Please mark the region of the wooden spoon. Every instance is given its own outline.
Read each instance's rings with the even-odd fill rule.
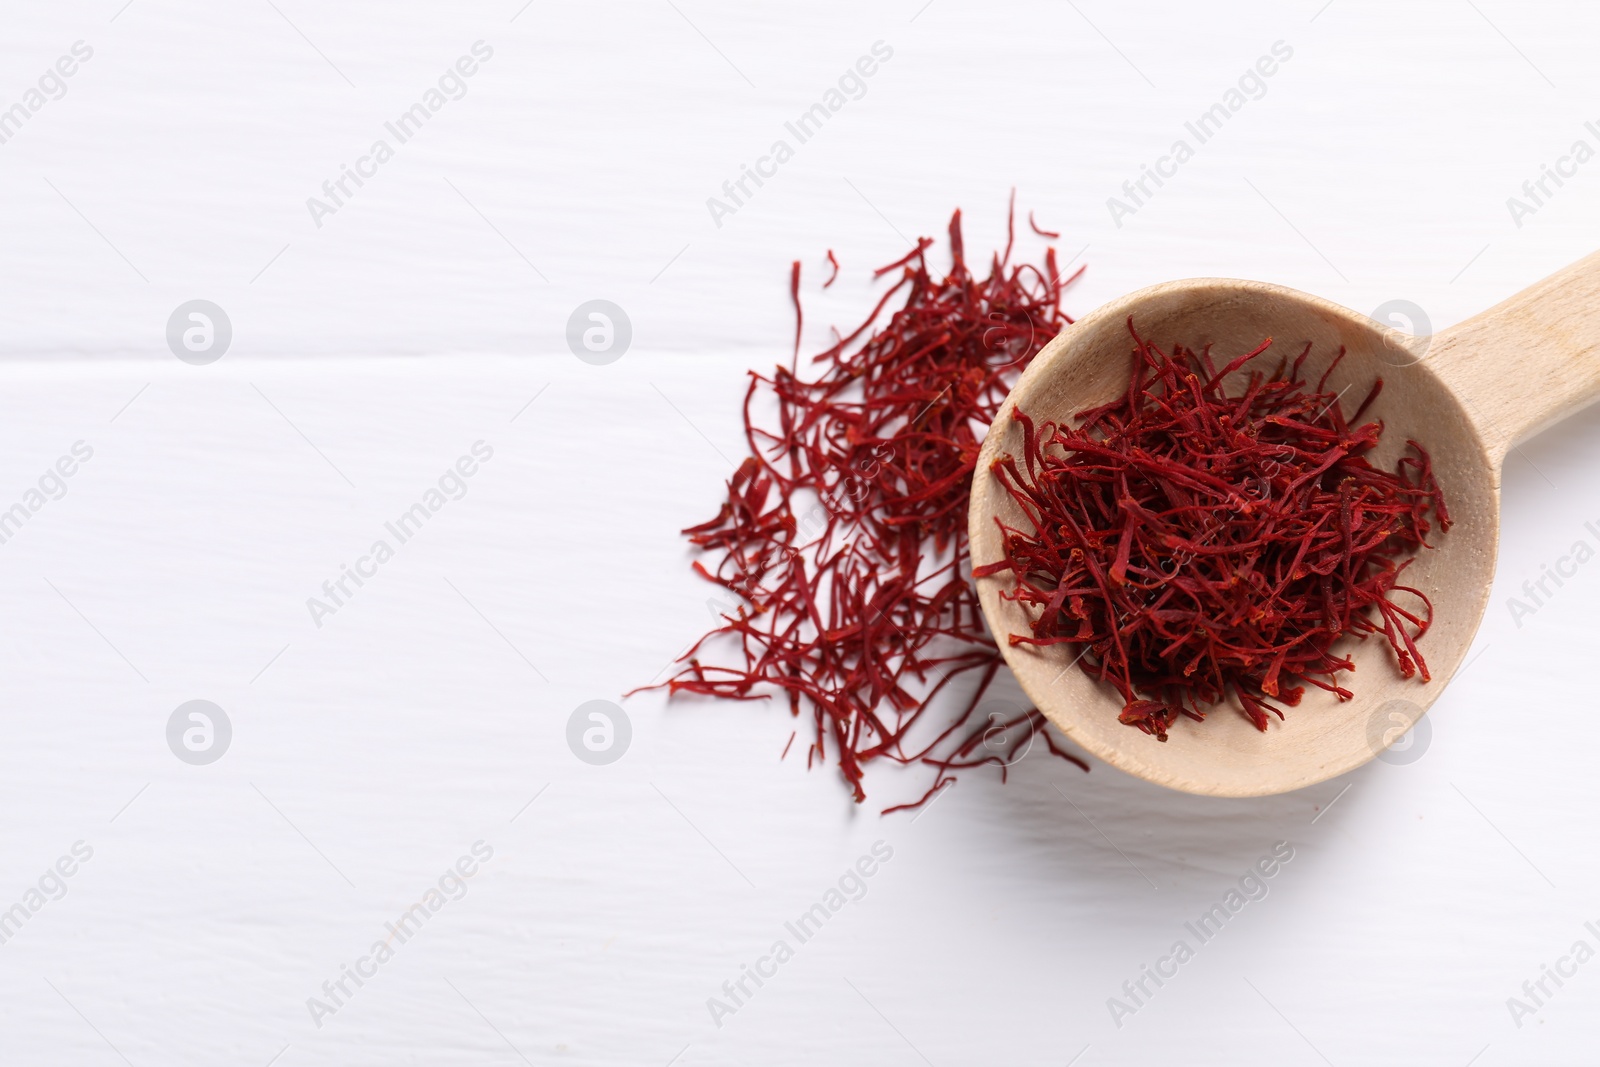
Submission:
[[[1425,591],[1435,605],[1434,623],[1419,645],[1433,681],[1401,678],[1387,643],[1376,638],[1348,644],[1357,669],[1340,680],[1356,695],[1344,703],[1316,687],[1261,733],[1231,706],[1219,706],[1202,724],[1180,717],[1165,743],[1117,720],[1123,704],[1115,690],[1071,666],[1080,648],[1009,646],[1006,635],[1031,632],[1021,607],[999,595],[1013,583],[1005,573],[976,583],[988,624],[1023,688],[1050,721],[1086,750],[1129,773],[1187,793],[1222,796],[1271,795],[1311,785],[1357,768],[1385,750],[1421,717],[1459,669],[1487,605],[1497,554],[1501,468],[1511,444],[1600,398],[1600,252],[1477,316],[1430,338],[1413,338],[1329,301],[1280,286],[1240,280],[1198,279],[1157,285],[1110,302],[1056,336],[1036,357],[998,413],[978,459],[969,515],[973,562],[978,566],[1003,558],[1002,540],[995,518],[1027,530],[1021,511],[990,471],[996,456],[1022,453],[1021,431],[1011,414],[1019,406],[1037,421],[1061,420],[1123,394],[1133,370],[1129,315],[1143,336],[1160,346],[1212,344],[1217,355],[1231,359],[1273,336],[1276,348],[1296,355],[1308,340],[1314,345],[1302,376],[1314,383],[1342,345],[1349,353],[1329,379],[1329,390],[1363,398],[1375,377],[1386,381],[1381,395],[1364,417],[1382,419],[1386,428],[1372,461],[1391,470],[1409,437],[1428,448],[1454,524],[1407,569],[1407,583]]]

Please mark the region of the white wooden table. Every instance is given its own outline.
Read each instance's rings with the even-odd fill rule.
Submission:
[[[853,809],[834,774],[777,758],[791,728],[782,710],[627,699],[628,749],[609,765],[581,762],[566,740],[575,709],[651,680],[710,619],[677,529],[710,516],[741,441],[743,373],[787,354],[789,259],[806,262],[809,341],[856,319],[872,298],[868,271],[964,207],[973,252],[997,246],[1009,189],[1091,267],[1067,301],[1078,312],[1145,283],[1199,274],[1267,278],[1368,311],[1399,300],[1437,326],[1463,319],[1596,247],[1600,162],[1568,160],[1578,139],[1598,150],[1593,8],[1572,3],[1122,5],[922,2],[755,7],[707,0],[570,5],[75,0],[6,8],[0,35],[0,133],[0,511],[22,504],[0,549],[0,1062],[61,1065],[724,1064],[1495,1064],[1584,1062],[1597,1037],[1600,966],[1570,957],[1575,941],[1600,950],[1593,721],[1600,566],[1583,566],[1532,614],[1514,619],[1507,600],[1600,526],[1600,414],[1591,412],[1524,446],[1508,468],[1499,581],[1472,666],[1432,712],[1426,750],[1299,794],[1245,801],[1200,800],[1042,758],[1024,760],[1008,785],[974,774],[919,819],[876,815],[923,779],[874,778],[868,807]],[[194,366],[168,351],[168,317],[194,299],[222,308],[232,336],[221,359]],[[627,351],[597,366],[568,349],[568,318],[588,300],[611,300],[632,325]],[[232,733],[219,759],[190,763],[168,745],[169,719],[194,699],[221,707]],[[1190,929],[1277,846],[1273,875],[1226,922]],[[182,716],[174,734],[191,759],[216,750],[221,727]],[[838,285],[817,293],[827,248],[845,265]],[[1568,173],[1533,202],[1545,163]]]

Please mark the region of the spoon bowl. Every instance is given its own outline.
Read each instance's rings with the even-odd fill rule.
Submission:
[[[1432,681],[1402,678],[1386,641],[1348,639],[1335,647],[1356,665],[1339,679],[1355,696],[1345,702],[1314,686],[1263,733],[1227,703],[1214,708],[1201,723],[1180,716],[1165,742],[1118,721],[1123,701],[1111,685],[1094,680],[1074,665],[1081,646],[1010,646],[1006,635],[1032,633],[1024,607],[1000,595],[1013,586],[1008,573],[977,580],[979,597],[989,626],[1025,692],[1062,732],[1102,760],[1139,777],[1189,793],[1220,796],[1264,796],[1308,786],[1357,768],[1383,752],[1417,722],[1461,667],[1488,603],[1498,544],[1500,471],[1512,442],[1600,396],[1600,257],[1599,253],[1465,323],[1430,338],[1413,338],[1321,298],[1263,282],[1200,279],[1160,284],[1110,302],[1061,333],[1036,356],[1002,407],[978,458],[969,515],[973,565],[986,565],[1004,557],[998,521],[1028,530],[1027,519],[990,470],[998,456],[1022,454],[1022,428],[1011,416],[1018,407],[1035,420],[1063,421],[1125,393],[1133,368],[1129,316],[1143,337],[1162,348],[1211,346],[1218,365],[1272,337],[1274,352],[1292,357],[1312,343],[1301,377],[1315,384],[1343,347],[1347,354],[1328,378],[1328,390],[1345,395],[1349,411],[1381,377],[1383,392],[1363,416],[1386,426],[1371,462],[1391,470],[1411,438],[1427,448],[1451,513],[1451,530],[1430,535],[1434,548],[1419,550],[1404,580],[1427,594],[1434,606],[1433,624],[1419,644]]]

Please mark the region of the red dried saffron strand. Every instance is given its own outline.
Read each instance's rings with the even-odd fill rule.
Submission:
[[[1017,584],[1003,595],[1026,606],[1032,634],[1007,636],[1012,645],[1085,645],[1079,668],[1115,687],[1125,703],[1119,719],[1163,740],[1180,714],[1201,721],[1209,707],[1232,697],[1258,730],[1302,698],[1305,682],[1350,699],[1336,676],[1354,665],[1331,648],[1344,635],[1383,634],[1404,677],[1430,675],[1416,644],[1432,622],[1432,604],[1421,591],[1398,583],[1413,551],[1426,546],[1432,511],[1442,533],[1451,522],[1427,452],[1414,441],[1391,473],[1367,460],[1384,428],[1378,421],[1352,426],[1325,383],[1344,353],[1340,352],[1314,389],[1299,379],[1310,345],[1268,374],[1252,366],[1269,352],[1271,338],[1218,369],[1209,351],[1174,347],[1170,356],[1138,335],[1130,318],[1135,369],[1124,397],[1077,415],[1074,426],[1034,422],[1019,409],[1014,414],[1024,433],[1023,456],[997,459],[992,471],[1026,514],[1031,531],[1001,525],[1005,558],[974,569],[979,578],[1008,572]],[[1383,387],[1379,378],[1350,420],[1358,420]],[[1394,602],[1398,592],[1416,599],[1416,613]]]
[[[834,759],[858,802],[865,798],[864,771],[878,760],[934,767],[934,783],[918,801],[888,808],[885,813],[924,804],[961,769],[989,764],[1005,769],[1042,735],[1047,751],[1087,768],[1046,733],[1046,719],[1033,707],[1001,719],[980,714],[979,705],[1003,662],[985,626],[968,574],[966,518],[972,473],[983,435],[1016,377],[1044,344],[1072,320],[1059,309],[1062,292],[1083,270],[1062,281],[1052,247],[1041,268],[1012,264],[1012,215],[1005,252],[992,258],[988,278],[977,279],[966,265],[958,210],[949,224],[952,267],[941,279],[926,264],[931,237],[874,274],[897,279],[861,324],[811,360],[818,372],[808,380],[781,365],[768,377],[752,372],[744,412],[750,453],[729,482],[727,499],[714,519],[684,531],[695,545],[721,555],[713,570],[695,561],[694,570],[736,596],[717,627],[685,654],[686,666],[666,684],[670,691],[753,701],[783,693],[791,715],[812,721],[806,761]],[[739,652],[726,667],[701,662],[701,648],[716,636],[736,638]],[[752,408],[776,404],[775,426],[757,426]],[[799,329],[799,264],[790,279]],[[946,687],[966,690],[943,700]],[[895,300],[887,322],[873,328]]]
[[[801,261],[795,260],[791,266],[790,293],[796,316],[795,336],[793,357],[797,365],[802,334],[803,316],[800,300],[799,290],[801,278]]]
[[[830,276],[822,285],[823,289],[829,288],[837,279],[840,271],[840,266],[832,249],[828,249],[826,256],[826,260],[831,266],[832,270]]]

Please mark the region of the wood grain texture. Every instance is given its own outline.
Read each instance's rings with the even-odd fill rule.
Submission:
[[[1461,399],[1476,425],[1493,464],[1498,467],[1513,444],[1600,399],[1600,255],[1599,251],[1469,319],[1436,334],[1426,354],[1428,365]]]

